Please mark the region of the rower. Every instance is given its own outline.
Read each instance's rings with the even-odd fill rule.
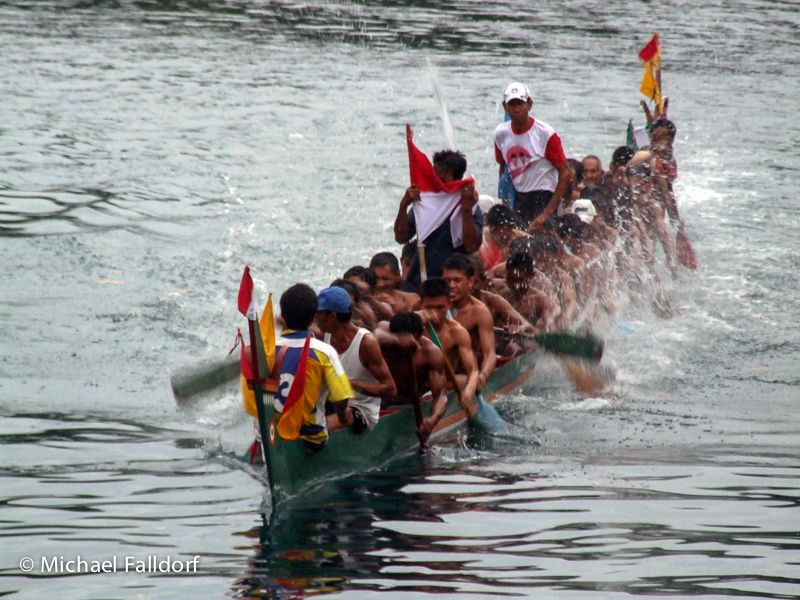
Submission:
[[[475,276],[471,279],[470,288],[471,295],[486,305],[492,315],[494,326],[499,328],[506,329],[511,333],[537,333],[534,329],[520,313],[516,311],[504,297],[485,289],[487,283],[486,278],[485,266],[481,260],[472,258],[475,270]]]
[[[338,414],[328,415],[328,427],[331,431],[351,426],[354,434],[361,434],[372,430],[378,422],[380,409],[380,397],[396,395],[396,387],[376,340],[367,329],[357,327],[351,322],[352,306],[351,298],[347,291],[340,287],[331,287],[321,290],[318,296],[319,304],[315,322],[325,335],[324,341],[332,345],[339,355],[340,360],[354,393],[348,402],[343,420]]]
[[[466,385],[465,392],[462,396],[465,402],[470,403],[477,387],[479,374],[470,336],[467,330],[455,320],[446,315],[452,308],[450,298],[450,286],[443,278],[430,278],[422,283],[420,287],[421,309],[418,313],[422,318],[425,325],[431,325],[441,345],[441,349],[453,368],[459,385]],[[427,329],[425,335],[433,337]]]
[[[348,399],[353,397],[353,392],[335,349],[312,336],[309,347],[303,396],[298,400],[303,406],[303,419],[299,437],[304,441],[307,453],[316,454],[324,448],[328,439],[327,420],[325,416],[325,406],[326,400],[333,404],[341,420],[345,420]],[[282,412],[301,360],[306,340],[310,334],[309,329],[317,315],[318,301],[316,293],[306,284],[298,283],[287,289],[280,298],[281,316],[286,326],[281,335],[276,341],[276,357],[272,377],[279,380],[280,386],[274,397],[275,412]]]
[[[401,276],[399,263],[395,255],[390,252],[381,252],[372,257],[369,268],[373,270],[377,278],[377,282],[375,290],[375,298],[388,304],[395,313],[405,310],[413,310],[419,301],[419,296],[415,293],[401,291]]]
[[[518,252],[510,255],[506,263],[505,274],[508,292],[507,299],[515,310],[536,328],[540,330],[547,330],[552,328],[554,317],[558,308],[553,306],[548,295],[534,287],[536,275],[533,259],[530,254],[523,252]]]
[[[472,259],[465,255],[453,255],[446,259],[443,266],[443,279],[450,285],[451,315],[467,331],[470,337],[472,350],[479,365],[477,390],[481,391],[496,365],[496,343],[491,312],[481,301],[473,297],[470,292],[470,287],[475,276],[475,267]]]
[[[388,304],[377,299],[374,294],[377,286],[377,277],[375,273],[372,269],[358,265],[350,268],[343,274],[343,279],[350,281],[358,286],[361,296],[362,301],[370,307],[379,320],[389,320],[394,313]]]
[[[425,443],[446,411],[447,403],[447,384],[444,369],[444,356],[441,350],[429,339],[423,336],[423,321],[417,313],[410,311],[400,311],[388,322],[381,322],[375,332],[375,337],[378,342],[389,369],[397,386],[397,396],[388,405],[413,402],[416,395],[428,392],[433,396],[430,414],[416,430],[421,443]]]

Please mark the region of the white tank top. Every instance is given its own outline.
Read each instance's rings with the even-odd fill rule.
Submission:
[[[366,383],[377,383],[377,381],[369,370],[362,365],[359,356],[360,345],[365,334],[370,332],[364,328],[359,328],[349,348],[343,353],[339,355],[340,361],[348,379]],[[348,402],[349,406],[358,408],[367,424],[367,430],[371,431],[378,422],[380,409],[381,399],[377,397],[367,396],[359,392],[354,391],[354,396]],[[323,340],[330,344],[330,334],[326,333]]]

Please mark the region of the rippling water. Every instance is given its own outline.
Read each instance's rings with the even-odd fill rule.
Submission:
[[[621,597],[629,595],[800,598],[799,474],[800,222],[795,190],[800,166],[800,127],[795,116],[800,90],[800,13],[795,2],[686,3],[524,2],[359,3],[235,2],[0,2],[0,486],[0,594],[16,598],[294,597],[325,593],[341,597]],[[646,307],[626,306],[606,331],[606,359],[618,374],[615,390],[604,398],[580,398],[553,361],[543,360],[527,387],[497,405],[515,432],[500,440],[471,432],[436,449],[435,454],[331,484],[273,513],[261,476],[235,459],[250,431],[234,390],[223,390],[191,411],[177,412],[168,386],[169,369],[227,353],[240,322],[233,304],[243,263],[251,264],[261,298],[301,279],[317,287],[392,243],[391,225],[407,176],[403,125],[413,123],[420,147],[430,152],[444,145],[437,105],[423,65],[431,58],[447,95],[457,138],[483,191],[493,194],[496,181],[491,132],[502,116],[498,94],[512,78],[530,82],[535,115],[556,127],[571,157],[595,152],[607,161],[637,110],[640,71],[635,54],[655,29],[663,36],[664,85],[678,130],[679,201],[702,268],[667,285],[681,313],[660,321]],[[57,576],[40,572],[41,556],[91,560],[200,557],[197,574],[116,573]],[[36,559],[33,572],[19,569],[23,556]]]

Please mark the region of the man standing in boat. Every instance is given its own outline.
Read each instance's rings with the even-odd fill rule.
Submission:
[[[338,414],[328,415],[328,426],[331,431],[351,426],[354,433],[359,434],[373,430],[378,421],[380,409],[381,397],[394,396],[396,392],[396,386],[376,340],[367,329],[356,327],[351,321],[352,304],[350,295],[342,287],[330,287],[321,290],[318,296],[318,308],[316,323],[325,335],[324,341],[329,344],[337,351],[342,366],[347,376],[354,393],[345,410],[345,417],[343,421]]]
[[[467,159],[462,153],[452,150],[443,150],[434,154],[433,163],[412,144],[410,127],[407,133],[412,175],[412,183],[401,200],[394,225],[395,241],[400,244],[405,244],[416,235],[423,245],[428,277],[441,277],[444,259],[456,253],[468,254],[478,250],[482,244],[483,215],[478,206],[478,195],[472,178],[463,179],[467,168]],[[407,292],[417,292],[423,278],[418,255],[412,261],[403,289]]]
[[[529,113],[533,105],[529,89],[523,84],[515,82],[505,88],[503,106],[510,118],[495,129],[495,152],[501,177],[507,164],[516,192],[514,211],[529,230],[541,230],[543,223],[554,215],[570,184],[571,174],[560,138],[553,128],[541,121],[535,120]]]
[[[347,421],[347,401],[354,395],[337,353],[332,346],[314,338],[309,329],[317,315],[318,301],[316,293],[306,284],[298,283],[287,289],[280,298],[280,311],[286,327],[276,342],[276,357],[271,376],[279,381],[279,390],[275,393],[274,404],[276,412],[282,412],[303,357],[306,340],[311,335],[305,371],[305,383],[302,397],[298,400],[303,405],[303,418],[298,437],[304,441],[308,454],[315,454],[323,449],[328,439],[328,427],[325,412],[325,401],[330,401],[336,408],[336,412],[342,422]]]

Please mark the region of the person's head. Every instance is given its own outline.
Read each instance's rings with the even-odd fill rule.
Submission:
[[[458,151],[452,150],[442,150],[434,154],[433,159],[433,167],[442,182],[446,183],[462,179],[467,168],[467,160],[464,154]]]
[[[481,291],[486,281],[486,270],[485,265],[479,257],[471,257],[475,270],[471,282],[470,293],[475,294]]]
[[[359,303],[361,299],[361,295],[359,287],[351,281],[343,279],[335,279],[330,285],[330,287],[339,287],[347,291],[350,296],[354,306]]]
[[[524,253],[531,254],[530,248],[533,237],[532,235],[526,235],[514,239],[509,246],[508,252],[509,256],[513,254],[520,253]]]
[[[641,151],[636,153],[629,163],[625,170],[625,173],[629,189],[635,199],[649,192],[651,185],[651,177],[652,171],[650,161],[654,153],[647,151]]]
[[[375,274],[377,279],[376,290],[385,292],[395,290],[399,285],[401,277],[399,263],[395,255],[390,252],[381,252],[372,257],[369,267]]]
[[[534,269],[534,261],[530,254],[519,252],[510,255],[506,262],[506,281],[513,292],[524,293],[531,287],[535,272]]]
[[[528,89],[524,84],[517,82],[513,82],[506,87],[503,98],[503,106],[513,125],[519,129],[528,125],[529,121],[529,114],[532,107],[532,100],[531,95]]]
[[[349,323],[351,319],[353,304],[350,294],[343,288],[336,286],[331,286],[320,291],[318,295],[318,307],[316,317],[316,322],[322,332],[328,333],[332,333],[340,326]]]
[[[587,186],[581,193],[581,199],[587,199],[591,201],[595,208],[597,213],[606,223],[613,223],[613,204],[611,200],[613,196],[612,192],[607,195],[603,186],[609,183],[608,178],[604,175],[599,186]]]
[[[603,174],[602,164],[600,158],[594,155],[588,155],[582,159],[582,163],[584,176],[584,185],[597,185]]]
[[[516,229],[517,221],[510,207],[500,204],[496,204],[487,213],[485,222],[486,228],[486,232],[491,240],[500,247],[504,247],[509,243],[512,238],[513,231]]]
[[[586,198],[582,198],[575,201],[570,208],[570,213],[578,216],[586,225],[591,224],[597,213],[596,209],[592,201]]]
[[[567,162],[571,172],[572,177],[572,181],[573,187],[579,187],[583,184],[585,177],[585,172],[584,167],[582,162],[574,158],[568,158]]]
[[[659,117],[650,124],[650,141],[652,150],[663,158],[671,158],[674,140],[676,136],[677,130],[673,122],[665,117]]]
[[[558,228],[558,234],[569,244],[572,240],[579,241],[583,239],[587,226],[578,215],[572,213],[563,215]]]
[[[633,149],[626,145],[618,147],[613,153],[611,162],[609,166],[609,171],[614,172],[618,168],[627,166],[628,162],[631,160],[635,153]]]
[[[314,320],[318,309],[318,302],[317,295],[312,288],[305,284],[301,283],[297,283],[286,290],[282,295],[279,302],[282,317],[288,329],[295,330],[307,330]]]
[[[377,278],[373,270],[362,266],[353,266],[344,273],[343,278],[353,282],[358,285],[363,295],[364,294],[370,294],[375,290],[377,283]]]
[[[431,311],[441,320],[445,319],[447,311],[451,308],[450,295],[450,287],[447,281],[442,278],[429,278],[420,285],[419,292],[422,309]]]
[[[397,335],[402,334],[411,334],[417,339],[421,338],[424,328],[422,318],[416,312],[410,311],[400,311],[393,316],[389,323],[389,331]]]
[[[418,251],[418,243],[416,239],[405,244],[402,249],[401,256],[402,275],[403,279],[406,279],[414,259],[417,255]]]
[[[467,254],[455,254],[448,257],[443,264],[443,279],[449,284],[450,290],[450,299],[452,304],[457,304],[470,294],[471,285],[475,274],[475,266],[473,261]]]
[[[527,252],[532,258],[536,264],[546,264],[551,260],[557,258],[559,254],[559,246],[557,241],[553,234],[545,232],[534,232],[530,237],[527,246]]]

